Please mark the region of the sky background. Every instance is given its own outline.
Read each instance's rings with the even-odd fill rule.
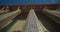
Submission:
[[[39,4],[37,5],[44,4],[60,4],[60,0],[0,0],[0,5],[34,5]]]

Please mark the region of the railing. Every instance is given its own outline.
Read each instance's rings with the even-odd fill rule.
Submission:
[[[28,16],[26,20],[26,23],[22,31],[23,32],[46,32],[48,30],[42,25],[41,21],[39,21],[33,9],[31,9]]]
[[[60,24],[60,11],[55,11],[51,10],[47,10],[42,12],[47,15],[49,18],[53,19],[56,23]]]
[[[20,14],[21,10],[18,9],[18,10],[11,12],[5,14],[0,16],[0,30],[7,26],[7,25],[13,21],[10,21],[16,17],[16,16]]]
[[[0,14],[3,14],[9,12],[9,10],[8,10],[8,6],[6,7],[6,10],[4,6],[2,9],[0,9]],[[5,10],[4,9],[5,9]]]

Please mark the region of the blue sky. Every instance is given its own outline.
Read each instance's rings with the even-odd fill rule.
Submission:
[[[60,4],[60,0],[0,0],[0,5],[31,5],[36,4],[34,5],[39,4],[37,5],[42,4]]]

